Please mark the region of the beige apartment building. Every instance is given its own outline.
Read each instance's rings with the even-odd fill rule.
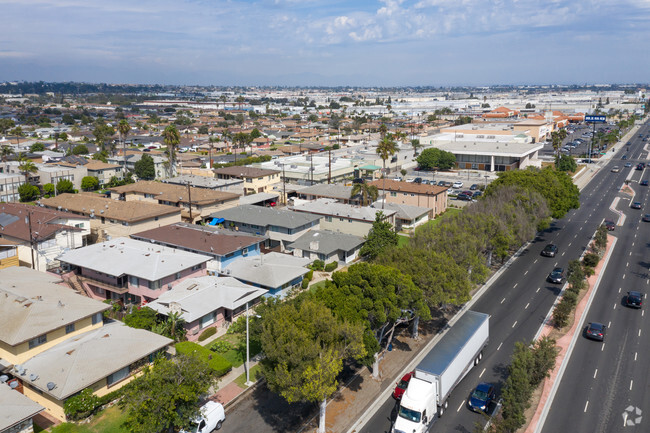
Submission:
[[[240,166],[232,166],[213,170],[218,179],[240,179],[244,181],[243,187],[244,195],[249,195],[253,194],[273,191],[273,185],[279,183],[281,179],[280,170],[274,170],[261,168]]]
[[[432,211],[430,219],[444,212],[447,208],[447,187],[432,185],[427,185],[386,179],[369,182],[378,188],[381,200],[382,191],[385,191],[385,199],[387,203],[394,203],[428,208]]]

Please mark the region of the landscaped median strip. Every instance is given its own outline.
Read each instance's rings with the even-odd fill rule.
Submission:
[[[583,327],[584,323],[585,313],[589,308],[597,291],[599,283],[616,243],[616,237],[608,235],[608,241],[603,258],[595,268],[594,274],[588,277],[587,280],[589,287],[586,294],[577,305],[574,315],[574,321],[572,326],[566,334],[557,340],[556,344],[559,349],[559,353],[556,359],[556,368],[552,370],[550,375],[543,383],[543,389],[541,397],[532,419],[524,433],[537,433],[542,430],[545,420],[562,377],[570,358],[571,353],[580,334],[579,330]],[[548,320],[543,326],[540,337],[548,336],[554,328]]]

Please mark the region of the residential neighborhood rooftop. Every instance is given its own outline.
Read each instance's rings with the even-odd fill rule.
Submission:
[[[237,221],[243,223],[264,227],[272,225],[290,228],[298,228],[303,226],[320,220],[320,217],[310,215],[303,213],[293,212],[289,210],[280,210],[264,207],[252,205],[244,205],[215,212],[209,216],[213,218],[222,218],[228,221]]]
[[[366,241],[363,237],[326,230],[311,230],[304,234],[295,241],[289,244],[288,249],[299,249],[329,255],[339,250],[348,251],[361,245]]]
[[[28,398],[18,391],[10,388],[7,384],[0,383],[0,431],[4,432],[21,431],[19,430],[11,430],[10,428],[19,424],[44,410],[45,408]]]
[[[202,204],[223,202],[237,199],[240,195],[233,193],[201,188],[190,187],[190,192],[186,186],[153,181],[139,181],[134,183],[112,188],[109,188],[111,192],[118,194],[138,193],[151,195],[157,200],[172,203],[189,203],[190,199],[192,203]]]
[[[296,212],[336,217],[345,218],[369,222],[373,222],[376,218],[376,214],[382,210],[366,206],[364,207],[340,203],[334,199],[327,198],[323,198],[305,203],[294,205],[293,208]],[[384,209],[382,213],[386,216],[390,216],[396,213],[392,210]]]
[[[215,169],[213,173],[218,174],[245,178],[257,178],[271,175],[280,173],[280,170],[276,170],[270,169],[253,167],[241,166],[232,166]]]

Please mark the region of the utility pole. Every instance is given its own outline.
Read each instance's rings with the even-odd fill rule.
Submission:
[[[285,167],[285,163],[283,163],[282,166],[282,170],[283,190],[283,201],[285,206],[287,205],[286,186]]]
[[[28,211],[27,216],[27,218],[29,233],[30,246],[31,254],[32,269],[36,269],[35,267],[34,246],[35,241],[33,235],[31,221],[31,212]]]
[[[188,196],[189,202],[189,211],[190,223],[193,223],[192,207],[191,194],[191,188],[189,180],[187,183]]]
[[[331,182],[331,147],[328,147],[328,160],[329,158],[328,167],[328,184],[332,183]]]
[[[314,171],[313,173],[313,154],[311,154],[310,157],[310,166],[311,180],[310,185],[313,185],[314,181],[313,180]]]

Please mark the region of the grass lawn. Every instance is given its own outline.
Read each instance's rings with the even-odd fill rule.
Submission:
[[[218,341],[227,341],[234,347],[224,353],[219,353],[230,362],[235,368],[243,364],[246,358],[245,333],[236,333],[234,334],[225,334],[206,347],[210,348]],[[249,353],[250,357],[257,355],[261,350],[261,343],[250,339],[249,344]]]
[[[121,412],[117,406],[112,406],[102,412],[89,423],[85,424],[63,423],[55,427],[50,431],[53,433],[128,433],[128,430],[120,426],[126,418],[125,414]]]
[[[258,365],[254,365],[250,370],[250,378],[252,382],[256,381],[260,376],[261,378],[261,367]],[[238,386],[242,388],[246,388],[245,381],[246,383],[246,372],[235,379],[234,381]]]
[[[327,280],[322,280],[310,286],[309,288],[310,292],[312,290],[316,290],[317,288],[325,286]]]
[[[398,247],[401,248],[408,245],[409,241],[410,238],[406,236],[398,235]]]

